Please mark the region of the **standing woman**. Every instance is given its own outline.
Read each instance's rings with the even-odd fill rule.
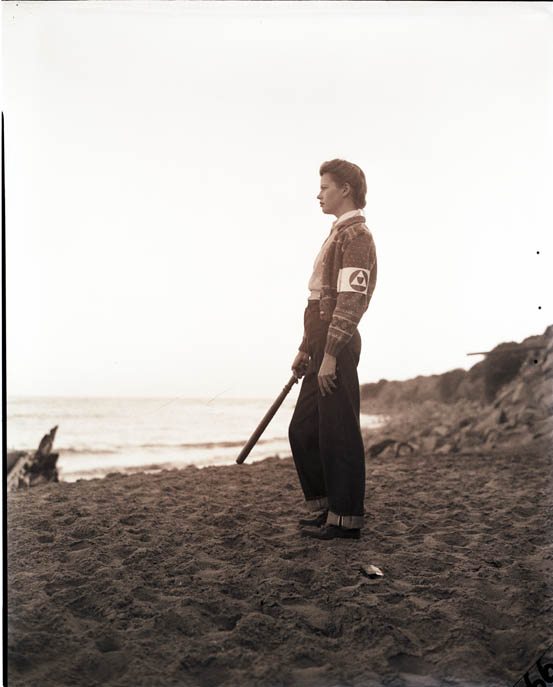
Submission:
[[[336,216],[336,220],[315,261],[313,272],[308,284],[309,295],[304,314],[304,336],[291,368],[298,377],[304,377],[289,429],[289,441],[308,510],[319,515],[311,519],[300,520],[304,535],[320,539],[348,538],[359,539],[364,520],[365,472],[365,455],[359,420],[360,398],[357,370],[361,349],[361,340],[357,327],[362,316],[367,309],[376,284],[377,264],[374,240],[365,223],[363,212],[367,187],[364,172],[356,165],[338,158],[321,164],[319,201],[323,213]]]

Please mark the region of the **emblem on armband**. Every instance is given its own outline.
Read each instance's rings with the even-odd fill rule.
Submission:
[[[354,267],[347,267],[339,270],[338,276],[337,287],[337,292],[350,292],[367,293],[369,280],[370,270]]]

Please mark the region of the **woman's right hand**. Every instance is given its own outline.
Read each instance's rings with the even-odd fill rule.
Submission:
[[[309,362],[310,356],[306,353],[302,351],[299,351],[294,360],[291,368],[295,375],[299,378],[303,377],[306,372]]]

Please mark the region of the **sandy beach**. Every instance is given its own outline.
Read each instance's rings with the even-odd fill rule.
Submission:
[[[512,685],[551,642],[553,534],[549,487],[553,456],[550,439],[515,448],[447,455],[380,456],[367,459],[366,525],[360,541],[318,541],[301,538],[296,520],[306,514],[292,459],[271,458],[259,463],[124,476],[116,474],[97,480],[40,485],[8,496],[9,684],[13,686],[111,685],[115,686],[296,686],[331,687],[393,685]],[[373,563],[385,573],[379,582],[366,578],[359,569]]]

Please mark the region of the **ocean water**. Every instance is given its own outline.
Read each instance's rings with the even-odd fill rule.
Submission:
[[[59,453],[58,465],[59,479],[65,481],[102,477],[111,472],[153,472],[163,469],[180,468],[192,464],[199,467],[233,463],[248,439],[275,399],[120,398],[12,397],[7,402],[7,436],[8,450],[37,449],[42,436],[58,425],[53,451]],[[295,397],[286,399],[247,458],[249,463],[273,455],[286,456],[291,455],[287,431],[296,401]],[[361,415],[361,427],[377,426],[382,420],[381,416]]]

